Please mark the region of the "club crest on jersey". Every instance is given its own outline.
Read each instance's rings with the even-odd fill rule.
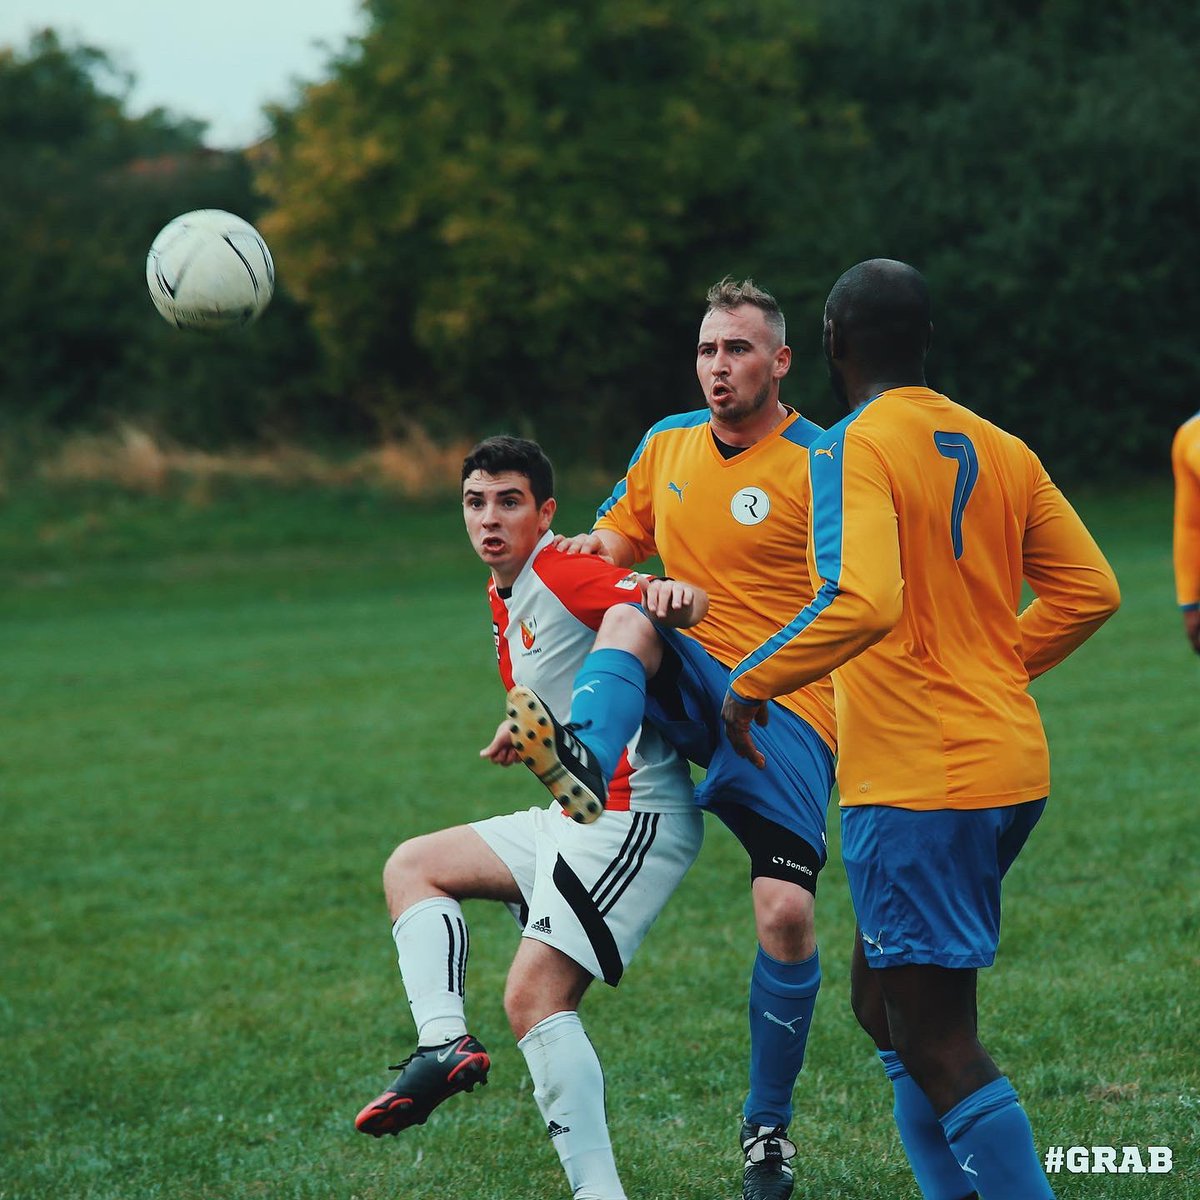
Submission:
[[[520,620],[520,633],[523,646],[528,651],[532,651],[536,640],[537,623],[535,618],[530,617]]]
[[[760,488],[753,486],[743,488],[736,492],[732,498],[730,508],[732,515],[740,524],[748,526],[757,525],[767,518],[771,505],[768,495]]]
[[[639,577],[637,572],[632,572],[617,581],[614,585],[617,589],[626,590],[636,590],[639,585]]]

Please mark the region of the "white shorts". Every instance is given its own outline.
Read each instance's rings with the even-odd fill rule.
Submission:
[[[591,825],[568,820],[557,803],[550,806],[489,818],[470,825],[508,867],[523,895],[523,935],[550,945],[614,987],[657,916],[699,853],[703,838],[703,819],[699,809],[675,812],[606,812]]]

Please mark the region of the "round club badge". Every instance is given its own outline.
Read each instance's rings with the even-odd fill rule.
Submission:
[[[764,491],[757,487],[747,487],[739,490],[732,498],[730,506],[732,515],[740,524],[750,526],[758,524],[765,520],[770,510],[770,499]]]

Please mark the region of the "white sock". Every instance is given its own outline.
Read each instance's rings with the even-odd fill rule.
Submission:
[[[518,1042],[534,1084],[534,1096],[571,1187],[574,1200],[627,1200],[615,1167],[606,1120],[603,1073],[600,1062],[576,1012],[563,1011],[543,1019]]]
[[[450,898],[435,897],[410,906],[397,918],[392,927],[402,979],[416,1026],[418,1046],[440,1045],[467,1032],[464,1011],[465,972],[469,948],[469,935],[459,902]]]

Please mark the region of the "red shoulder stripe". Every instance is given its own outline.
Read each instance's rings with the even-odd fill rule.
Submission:
[[[492,617],[492,626],[495,644],[499,674],[506,691],[514,685],[510,652],[506,635],[509,622],[508,608],[498,594],[494,581],[489,581],[488,594]]]
[[[532,568],[542,582],[579,621],[593,630],[598,629],[605,612],[616,605],[640,601],[642,596],[638,573],[625,568],[617,567],[595,556],[565,554],[548,545],[534,560]]]

